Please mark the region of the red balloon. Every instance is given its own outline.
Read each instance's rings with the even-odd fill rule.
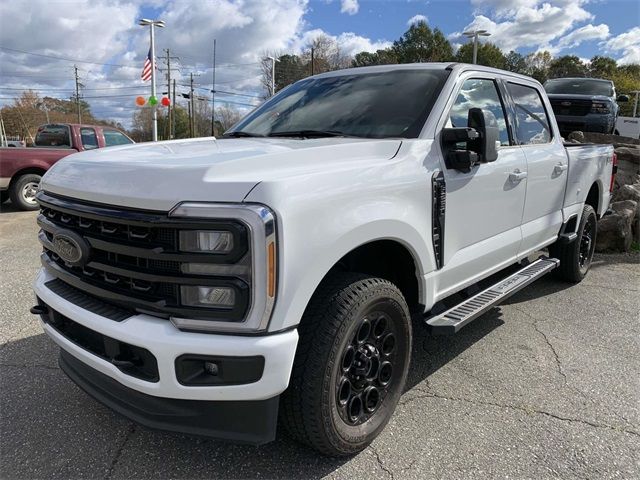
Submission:
[[[146,100],[144,97],[140,96],[139,96],[137,97],[136,97],[135,101],[138,106],[144,106],[146,102]]]
[[[167,97],[163,97],[161,100],[161,105],[167,107],[169,106],[171,102],[169,98]]]

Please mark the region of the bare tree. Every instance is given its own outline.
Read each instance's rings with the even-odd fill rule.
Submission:
[[[229,105],[223,105],[223,106],[216,108],[216,118],[222,132],[227,130],[240,120],[242,116],[239,111],[235,108]]]

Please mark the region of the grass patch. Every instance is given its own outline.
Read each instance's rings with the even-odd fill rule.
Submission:
[[[631,251],[638,252],[640,252],[640,242],[633,241],[631,245]]]

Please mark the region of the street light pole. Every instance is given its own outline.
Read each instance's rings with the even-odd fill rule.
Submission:
[[[472,63],[477,64],[478,40],[479,36],[488,36],[492,35],[485,30],[471,30],[462,33],[468,38],[473,38],[473,56]]]
[[[165,25],[164,21],[158,20],[141,19],[138,25],[150,27],[150,39],[151,61],[151,96],[156,98],[156,68],[155,45],[155,27],[163,28]],[[156,105],[151,105],[152,111],[152,139],[155,143],[158,139],[157,116],[157,109]]]
[[[271,92],[270,90],[271,96],[275,95],[275,65],[276,61],[278,61],[275,57],[271,56],[267,56],[266,58],[270,59],[272,63],[271,74]]]

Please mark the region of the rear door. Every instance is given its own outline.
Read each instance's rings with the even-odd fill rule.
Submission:
[[[442,269],[438,276],[438,296],[442,297],[475,281],[479,277],[484,276],[515,261],[521,241],[520,227],[525,200],[526,181],[526,162],[521,147],[516,145],[509,131],[505,107],[495,75],[484,72],[470,72],[460,79],[453,101],[442,127],[466,127],[470,108],[481,108],[492,111],[498,122],[500,144],[497,161],[476,165],[467,173],[447,168],[443,169],[446,185],[446,208],[444,236],[444,260]]]
[[[526,199],[522,221],[522,231],[523,239],[520,251],[521,257],[553,240],[559,231],[563,220],[562,209],[568,174],[568,158],[560,136],[554,136],[549,116],[550,107],[536,85],[509,81],[505,84],[512,100],[515,113],[515,135],[517,143],[521,146],[526,158],[528,176],[526,186]]]

